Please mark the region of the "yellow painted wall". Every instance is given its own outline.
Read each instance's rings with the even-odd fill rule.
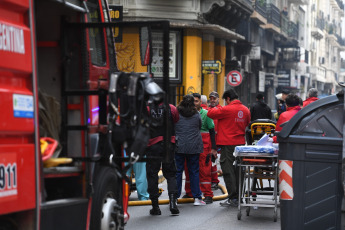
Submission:
[[[215,60],[215,52],[214,41],[203,41],[202,52],[202,54],[203,60]],[[217,75],[213,74],[204,74],[203,89],[202,95],[203,94],[207,96],[215,89],[214,84],[214,77]]]
[[[183,85],[185,88],[184,94],[188,94],[196,92],[201,94],[201,71],[202,49],[202,39],[200,34],[198,30],[192,29],[187,29],[184,31],[183,44]]]
[[[116,51],[117,65],[119,70],[125,72],[147,72],[147,67],[141,65],[140,55],[139,36],[139,29],[137,28],[124,28],[123,30],[123,34],[122,43],[116,43],[115,46]]]
[[[218,74],[217,77],[217,91],[220,97],[220,99],[219,103],[222,105],[224,105],[224,101],[222,100],[222,96],[224,92],[226,82],[225,81],[225,77],[227,73],[225,73],[225,68],[226,50],[226,42],[224,41],[217,41],[215,45],[215,59],[217,60],[221,60],[222,64],[222,70],[221,74]]]

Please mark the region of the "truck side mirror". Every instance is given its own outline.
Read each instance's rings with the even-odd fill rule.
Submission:
[[[152,44],[151,33],[151,29],[149,26],[145,26],[140,28],[140,33],[139,31],[140,39],[140,51],[141,65],[144,66],[150,65],[152,60]]]

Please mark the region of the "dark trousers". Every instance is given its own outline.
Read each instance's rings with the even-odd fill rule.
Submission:
[[[180,197],[181,193],[182,185],[182,176],[184,168],[184,164],[186,160],[187,166],[189,174],[191,191],[194,198],[202,198],[202,195],[199,183],[200,182],[199,177],[199,155],[201,154],[188,154],[176,153],[175,156],[177,170],[176,177],[178,192],[177,197]]]
[[[174,151],[175,145],[171,144],[170,148],[171,148],[169,152],[171,155],[168,162],[162,162],[163,157],[163,141],[151,146],[146,149],[146,154],[148,159],[146,165],[146,169],[148,185],[148,191],[151,200],[159,198],[158,181],[158,173],[162,166],[163,176],[166,178],[168,186],[168,194],[177,194],[176,171],[176,167],[174,157]],[[155,157],[151,160],[150,157]]]
[[[233,199],[235,198],[238,199],[238,195],[239,177],[238,171],[233,164],[235,160],[233,153],[236,146],[229,145],[227,146],[221,146],[221,152],[220,163],[223,174],[223,178],[228,192],[228,198]]]

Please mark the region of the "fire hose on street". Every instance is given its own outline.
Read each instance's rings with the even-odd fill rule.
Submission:
[[[218,187],[222,190],[223,194],[224,195],[215,196],[213,197],[213,201],[216,201],[223,200],[228,198],[228,194],[226,189],[224,185],[218,184]],[[130,206],[137,206],[148,205],[152,205],[151,200],[147,200],[143,201],[129,201],[128,204]],[[179,204],[186,203],[193,203],[195,199],[191,198],[179,198],[178,201]],[[167,199],[163,200],[159,200],[159,204],[169,204],[169,200]]]

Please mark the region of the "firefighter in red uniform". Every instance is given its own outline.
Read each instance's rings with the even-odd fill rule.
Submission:
[[[212,186],[211,184],[212,189],[217,189],[219,184],[218,173],[217,164],[214,164],[211,168]],[[209,96],[210,104],[210,108],[217,107],[217,108],[221,108],[222,107],[219,103],[219,95],[216,91],[212,91]],[[219,145],[217,142],[218,126],[218,121],[217,119],[213,119],[215,127],[216,139],[216,144]]]
[[[276,124],[276,127],[275,131],[281,131],[282,127],[280,125],[290,120],[297,112],[301,110],[300,106],[299,105],[299,98],[298,96],[293,94],[289,94],[286,98],[287,111],[283,112],[280,116]]]
[[[304,101],[303,102],[303,107],[304,107],[317,100],[318,100],[318,90],[315,88],[311,88],[310,90],[309,88],[308,94],[308,98]]]
[[[289,121],[297,112],[301,110],[301,108],[299,105],[299,98],[298,96],[293,94],[289,94],[286,98],[286,102],[287,110],[280,115],[278,120],[276,124],[276,128],[275,131],[277,131],[277,132],[282,130],[282,128],[280,125],[284,123]],[[272,139],[273,143],[277,143],[277,136],[274,136]]]
[[[219,108],[215,107],[209,109],[208,116],[213,119],[218,119],[218,129],[217,142],[221,147],[221,153],[220,162],[223,173],[223,177],[225,182],[228,193],[228,199],[224,202],[220,204],[223,206],[238,206],[238,178],[235,172],[237,171],[233,165],[235,158],[233,154],[234,150],[237,145],[245,145],[245,130],[250,122],[250,112],[248,108],[241,103],[236,92],[232,89],[231,89],[224,92],[223,97],[228,105]]]
[[[207,115],[207,110],[201,108],[201,95],[198,93],[193,93],[195,105],[200,114],[202,122],[201,131],[202,138],[203,142],[203,153],[200,154],[199,161],[199,168],[200,188],[205,198],[204,201],[207,205],[213,202],[213,193],[211,187],[211,168],[212,164],[211,161],[212,157],[211,154],[215,156],[217,155],[215,137],[214,124],[212,120]],[[189,180],[188,170],[185,170],[186,178],[185,189],[187,195],[183,197],[192,197],[192,195]]]

